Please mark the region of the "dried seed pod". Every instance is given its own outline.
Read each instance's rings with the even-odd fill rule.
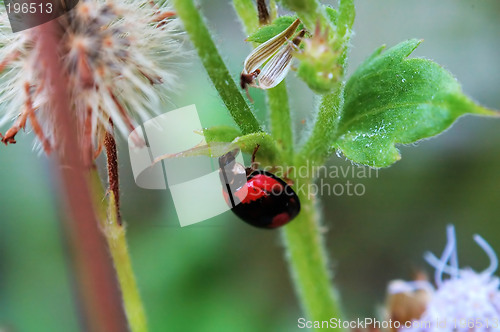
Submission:
[[[264,67],[261,72],[258,76],[259,80],[259,88],[264,89],[269,89],[274,87],[280,83],[284,79],[288,72],[290,68],[293,55],[293,51],[296,49],[305,33],[305,30],[301,30],[291,43],[287,43],[284,47],[277,52],[276,55],[271,58]]]
[[[301,30],[291,42],[290,39],[301,22],[297,18],[289,27],[279,34],[265,42],[252,51],[249,56],[245,59],[244,68],[240,76],[240,82],[241,88],[246,90],[248,98],[252,100],[248,92],[248,86],[264,89],[269,89],[274,87],[280,83],[285,77],[290,69],[293,53],[301,41],[305,34],[305,30]],[[265,63],[265,67],[261,70],[258,68]]]
[[[291,59],[291,52],[293,51],[293,47],[287,43],[293,35],[300,23],[300,19],[296,19],[289,27],[279,34],[263,43],[253,50],[245,60],[244,64],[244,68],[241,74],[240,79],[241,87],[247,90],[248,86],[261,87],[255,83],[257,77],[261,74],[265,74],[267,83],[263,89],[267,89],[270,85],[274,86],[279,83],[279,81],[273,85],[274,80],[273,77],[275,77],[283,79],[290,66],[287,66]],[[258,68],[267,61],[270,62],[263,68],[268,72],[262,73]],[[271,83],[269,83],[269,77],[271,74]],[[281,70],[275,66],[282,66]],[[283,60],[287,59],[286,64]],[[296,42],[299,43],[300,39]],[[275,59],[278,55],[279,57]]]
[[[405,326],[406,323],[420,318],[426,309],[427,305],[431,298],[432,292],[432,287],[427,280],[419,279],[411,282],[407,282],[400,280],[394,280],[389,283],[386,307],[388,318],[395,322],[399,322],[401,326]]]
[[[289,27],[279,34],[265,42],[260,45],[251,52],[245,60],[243,73],[248,74],[252,73],[257,69],[280,49],[286,41],[290,39],[300,24],[300,20],[296,19]]]

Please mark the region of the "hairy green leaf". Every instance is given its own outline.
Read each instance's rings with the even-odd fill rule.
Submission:
[[[252,42],[263,43],[284,31],[286,29],[297,19],[297,16],[282,16],[274,20],[272,24],[264,26],[249,36],[246,40]],[[301,23],[298,28],[299,29],[303,28]]]
[[[281,3],[289,9],[296,12],[310,12],[314,13],[318,5],[318,1],[316,0],[280,0]]]
[[[264,132],[260,132],[258,133],[254,133],[238,137],[233,140],[232,143],[239,147],[242,151],[251,154],[254,150],[257,145],[260,145],[258,156],[259,156],[259,159],[264,160],[270,163],[274,163],[278,154],[278,149],[276,143],[272,137],[268,134]]]
[[[407,144],[438,134],[446,129],[459,117],[467,113],[485,115],[499,115],[495,112],[484,108],[476,104],[462,93],[460,85],[450,73],[437,64],[429,60],[418,58],[407,59],[408,56],[422,41],[413,39],[401,43],[383,53],[384,47],[379,48],[359,67],[346,84],[344,95],[344,106],[338,128],[336,146],[348,158],[354,162],[374,167],[387,167],[401,158],[395,144],[399,143]]]
[[[211,142],[229,142],[233,141],[236,137],[241,136],[241,131],[233,127],[221,125],[203,129],[202,134],[205,138],[206,142],[210,143]]]
[[[324,5],[324,9],[328,19],[329,19],[331,23],[335,26],[337,25],[338,18],[338,14],[339,15],[337,10],[326,5]]]
[[[343,37],[347,34],[350,34],[350,31],[354,22],[355,16],[355,9],[354,5],[353,0],[339,0],[339,4],[337,29],[339,36]]]
[[[207,144],[202,142],[194,147],[187,150],[172,154],[165,154],[158,157],[153,161],[156,163],[164,159],[202,156],[219,157],[231,150],[235,148],[240,148],[243,152],[251,154],[257,145],[259,145],[259,159],[264,160],[270,163],[273,163],[278,153],[276,143],[269,134],[262,132],[254,133],[237,137],[229,141],[221,141],[218,139],[210,141],[206,134],[211,130],[206,128],[203,132],[206,138]],[[210,133],[214,139],[217,132],[221,132],[224,130],[224,126],[219,127],[214,127]],[[227,129],[231,127],[226,127]]]

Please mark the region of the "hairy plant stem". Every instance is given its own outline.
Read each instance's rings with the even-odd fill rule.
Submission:
[[[288,95],[285,81],[283,81],[272,89],[267,90],[268,102],[270,118],[270,122],[272,135],[282,149],[282,161],[286,162],[287,166],[291,164],[293,160],[293,145],[294,143],[292,125]]]
[[[272,89],[267,90],[267,101],[269,106],[270,122],[271,130],[273,138],[277,141],[282,151],[282,159],[287,165],[291,165],[293,157],[293,134],[288,95],[285,81],[283,81]],[[234,8],[240,19],[246,34],[249,35],[257,31],[259,27],[259,17],[258,12],[251,0],[233,0]]]
[[[195,6],[192,0],[173,0],[174,7],[179,18],[183,21],[185,30],[187,31],[194,46],[209,76],[228,110],[235,122],[241,130],[244,135],[261,131],[260,126],[247,103],[243,97],[225,65],[198,10]]]
[[[301,212],[297,218],[283,229],[282,236],[287,252],[290,273],[293,279],[297,295],[301,302],[302,308],[309,319],[322,321],[335,317],[341,317],[341,311],[338,297],[332,286],[327,257],[322,239],[319,210],[314,196],[302,194],[308,190],[298,190],[301,203]],[[279,162],[292,166],[295,158],[295,165],[305,165],[308,155],[326,155],[325,143],[320,136],[331,134],[327,131],[330,126],[337,126],[329,119],[334,119],[331,114],[337,112],[340,98],[341,89],[324,100],[320,109],[317,125],[308,144],[304,147],[302,156],[294,157],[292,125],[290,115],[289,101],[285,81],[272,89],[268,90],[268,101],[272,134],[282,148],[282,153]],[[250,0],[233,0],[234,6],[248,35],[256,31],[258,25],[257,12]],[[312,176],[308,178],[294,178],[290,175],[297,187],[307,188],[313,181]],[[337,106],[333,109],[333,103]],[[247,14],[252,13],[253,17]]]
[[[283,4],[291,10],[296,12],[302,22],[309,31],[314,31],[315,24],[319,21],[322,26],[326,26],[330,25],[329,21],[326,17],[325,13],[322,7],[317,0],[280,0]]]
[[[106,132],[104,145],[106,150],[109,187],[106,201],[102,185],[96,170],[91,171],[91,177],[94,200],[94,203],[98,212],[99,225],[106,239],[116,272],[122,295],[123,304],[129,327],[132,332],[144,332],[148,330],[146,316],[135,279],[127,244],[126,237],[126,230],[121,221],[119,210],[119,188],[117,149],[115,140],[112,133]]]
[[[337,87],[323,97],[312,133],[303,147],[299,156],[299,163],[307,159],[314,164],[323,164],[333,148],[334,142],[338,137],[337,128],[343,101],[342,97],[344,87],[343,81],[347,63],[347,54],[349,47],[349,41],[355,12],[352,0],[339,0],[337,26],[332,26],[332,23],[325,11],[324,7],[316,0],[280,0],[284,5],[290,9],[296,11],[298,16],[310,31],[314,31],[313,28],[318,22],[322,27],[332,27],[329,29],[330,45],[333,51],[338,50],[340,51],[338,62],[342,69],[338,79],[338,83]]]
[[[98,226],[95,207],[92,197],[92,191],[88,179],[88,166],[83,159],[84,153],[78,136],[80,132],[77,128],[76,117],[71,111],[70,94],[68,90],[68,77],[63,69],[64,65],[59,53],[61,49],[60,28],[55,20],[36,27],[37,39],[37,48],[34,52],[38,55],[40,64],[39,69],[44,78],[43,84],[51,87],[51,108],[55,128],[54,135],[55,141],[59,143],[57,150],[63,192],[69,216],[67,226],[73,251],[76,270],[76,278],[79,283],[80,297],[83,304],[83,314],[82,324],[86,330],[92,331],[121,332],[126,330],[126,322],[109,256],[106,249],[106,244]]]
[[[233,5],[235,10],[239,17],[247,35],[249,35],[256,31],[259,27],[259,20],[258,13],[254,4],[253,0],[233,0]]]
[[[309,319],[318,320],[327,320],[333,317],[340,317],[340,306],[332,288],[326,255],[320,229],[320,218],[315,205],[315,197],[298,192],[302,203],[302,209],[297,219],[284,228],[283,237],[287,250],[288,260],[295,287],[303,308]],[[226,105],[233,105],[242,98],[240,92],[236,89],[220,91],[226,87],[218,80],[224,80],[228,75],[227,70],[221,60],[207,60],[212,52],[220,58],[202,19],[193,4],[192,0],[174,0],[175,9],[183,22],[208,72],[220,73],[224,71],[224,75],[210,75]],[[277,160],[276,164],[286,164],[294,166],[290,161],[295,161],[295,166],[304,161],[293,154],[293,143],[288,98],[285,85],[281,83],[276,90],[271,90],[268,96],[273,137],[280,143],[283,152]],[[235,10],[241,15],[243,23],[247,32],[251,32],[257,25],[258,20],[255,8],[250,1],[240,0],[235,0]],[[313,181],[312,177],[300,178],[290,176],[297,186],[303,185],[307,188]],[[230,109],[230,113],[237,123],[248,120]],[[245,12],[245,6],[248,6],[247,11],[255,14],[255,20]]]
[[[309,320],[325,321],[333,317],[338,318],[342,317],[339,298],[332,285],[331,275],[328,264],[328,260],[323,240],[318,203],[315,196],[307,194],[308,188],[314,181],[310,178],[294,178],[295,188],[304,188],[297,191],[301,202],[301,211],[297,218],[283,229],[282,235],[287,251],[290,272],[292,276],[297,294],[301,302],[302,308]]]
[[[319,109],[313,130],[307,141],[303,146],[298,157],[300,164],[307,160],[312,164],[316,165],[320,165],[324,164],[331,150],[335,140],[337,139],[337,128],[343,100],[342,99],[344,85],[339,83],[339,84],[335,91],[327,95],[323,96]]]

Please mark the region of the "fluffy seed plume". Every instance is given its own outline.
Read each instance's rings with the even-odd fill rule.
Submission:
[[[490,266],[483,271],[477,272],[469,268],[465,269],[459,269],[455,234],[453,226],[448,226],[448,242],[440,258],[430,253],[425,254],[426,259],[435,269],[435,283],[437,287],[427,304],[425,310],[419,318],[401,325],[401,330],[424,332],[430,331],[434,332],[456,332],[487,331],[500,330],[500,324],[498,320],[500,316],[500,279],[493,275],[498,266],[498,260],[491,246],[479,235],[474,235],[474,240],[484,251],[490,259]],[[425,283],[418,285],[414,283],[407,283],[415,289],[428,289],[430,285]],[[445,279],[443,275],[447,275],[450,277]],[[393,289],[392,293],[399,293]]]
[[[65,73],[68,78],[67,86],[71,99],[71,110],[77,120],[83,146],[92,158],[100,153],[106,132],[113,123],[125,137],[133,129],[136,121],[148,119],[151,114],[159,111],[161,99],[177,87],[176,61],[185,55],[180,37],[179,22],[174,13],[167,5],[158,6],[151,1],[133,0],[112,1],[94,0],[81,0],[75,8],[57,20],[61,35],[59,52]],[[59,147],[54,138],[55,128],[50,106],[51,93],[43,66],[38,60],[39,47],[35,28],[12,34],[5,14],[0,19],[0,106],[0,127],[11,122],[11,127],[0,138],[4,144],[15,143],[16,134],[29,124],[39,140],[37,144],[47,153]]]

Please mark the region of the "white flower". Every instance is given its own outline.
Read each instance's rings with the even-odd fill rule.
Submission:
[[[426,260],[435,268],[435,282],[437,287],[428,303],[424,312],[418,320],[413,321],[412,328],[404,330],[441,332],[452,331],[489,331],[500,330],[500,294],[499,290],[500,280],[493,275],[498,266],[498,260],[493,250],[485,240],[478,235],[473,236],[476,243],[483,249],[490,259],[490,266],[482,272],[476,272],[470,268],[460,269],[458,264],[455,233],[453,226],[449,226],[447,230],[448,242],[440,258],[428,252],[425,256]],[[448,279],[443,278],[444,274],[450,275]]]
[[[159,111],[161,99],[177,87],[176,61],[186,54],[182,50],[178,18],[173,18],[174,13],[165,5],[158,7],[148,0],[123,0],[119,1],[81,0],[76,7],[57,20],[61,35],[60,49],[62,68],[67,78],[72,110],[75,114],[86,151],[100,151],[105,130],[110,130],[110,121],[126,136],[134,128],[135,121],[148,119],[151,114]],[[58,147],[53,134],[55,129],[52,119],[50,103],[51,91],[45,83],[43,65],[38,60],[37,28],[32,28],[12,35],[5,14],[0,20],[0,71],[2,75],[0,82],[0,126],[15,120],[14,125],[1,137],[4,144],[15,143],[15,134],[29,122],[46,152]]]

